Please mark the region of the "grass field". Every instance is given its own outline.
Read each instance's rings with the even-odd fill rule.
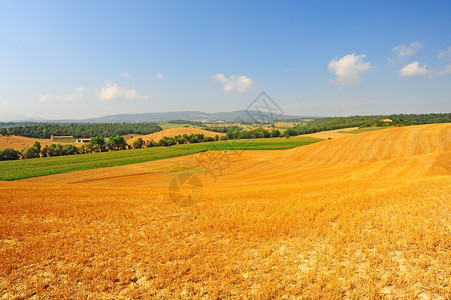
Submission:
[[[107,152],[69,156],[51,157],[45,158],[11,161],[0,161],[0,180],[14,180],[47,175],[83,170],[124,165],[188,155],[208,150],[233,150],[246,149],[255,150],[286,149],[306,145],[320,141],[320,139],[305,137],[295,137],[290,139],[282,138],[278,138],[228,141],[205,143],[177,145],[166,147],[157,147],[124,151]]]
[[[176,128],[185,127],[197,128],[202,129],[204,128],[202,127],[191,124],[182,124],[168,123],[165,122],[157,124],[164,130]]]
[[[451,299],[451,124],[445,124],[395,128],[347,136],[287,150],[245,151],[240,156],[227,153],[232,163],[215,181],[205,172],[196,173],[203,185],[202,193],[192,206],[180,208],[168,196],[168,182],[174,178],[174,170],[181,166],[196,167],[191,158],[221,151],[201,153],[189,156],[117,167],[76,172],[0,183],[0,294],[6,299],[50,298],[59,299],[82,298],[105,299],[429,299]]]

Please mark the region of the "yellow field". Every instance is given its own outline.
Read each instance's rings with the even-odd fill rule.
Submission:
[[[374,299],[378,298],[451,299],[451,123],[393,128],[342,137],[288,150],[233,152],[207,152],[191,156],[118,167],[62,174],[11,182],[0,182],[0,293],[11,299],[35,297],[128,299],[133,298],[192,299],[243,298],[263,299],[274,298]],[[169,182],[182,172],[194,174],[203,184],[202,197],[197,189],[192,206],[178,207],[168,196]],[[211,161],[209,172],[204,168]]]
[[[56,143],[62,143],[59,141],[55,141],[55,142],[47,140],[17,136],[0,136],[0,150],[7,148],[11,148],[17,150],[21,150],[24,148],[33,146],[33,144],[37,141],[39,141],[42,147]]]
[[[186,135],[195,134],[203,134],[207,137],[214,137],[217,135],[221,136],[225,134],[221,133],[218,133],[192,127],[181,127],[177,128],[172,128],[146,135],[141,135],[131,134],[124,136],[124,137],[128,143],[132,143],[136,140],[141,137],[144,141],[153,140],[157,142],[165,136],[169,137],[173,137],[179,135],[188,134]]]
[[[358,129],[358,127],[349,127],[351,128],[340,129],[325,131],[315,133],[311,134],[307,134],[306,136],[310,136],[312,137],[324,139],[333,138],[337,138],[347,136],[350,134],[346,133],[346,132]]]

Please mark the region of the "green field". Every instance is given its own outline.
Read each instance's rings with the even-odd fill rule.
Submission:
[[[158,125],[164,130],[175,128],[189,127],[196,128],[204,129],[203,127],[194,125],[192,124],[185,124],[167,123],[159,123]]]
[[[188,155],[208,150],[274,150],[287,149],[305,145],[317,142],[322,140],[309,137],[298,136],[287,139],[285,138],[275,138],[248,140],[239,140],[192,144],[175,145],[168,147],[157,147],[141,149],[76,155],[9,161],[0,161],[0,180],[14,180],[61,173],[83,170],[124,165],[181,156]]]

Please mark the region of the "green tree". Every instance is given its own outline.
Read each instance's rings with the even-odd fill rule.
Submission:
[[[34,145],[31,147],[33,147],[37,149],[40,154],[41,150],[41,145],[39,141],[35,141]]]
[[[104,138],[100,136],[96,136],[91,139],[88,144],[91,148],[93,152],[101,152],[106,149],[105,148],[106,142]]]
[[[282,134],[281,133],[278,129],[275,129],[271,131],[270,136],[273,137],[278,137]]]
[[[154,147],[159,145],[152,139],[146,142],[147,147]]]
[[[63,146],[60,144],[51,144],[48,150],[48,156],[52,157],[53,156],[59,156],[63,155]]]
[[[22,150],[22,156],[24,159],[37,158],[40,156],[40,152],[37,148],[33,147],[27,147]]]
[[[13,160],[18,160],[20,157],[20,152],[10,148],[5,148],[4,150],[0,150],[0,161]]]
[[[76,146],[69,144],[63,146],[63,152],[62,150],[63,155],[74,155],[78,153],[78,150]]]
[[[127,147],[127,143],[124,138],[123,136],[117,135],[115,136],[110,138],[109,141],[110,146],[111,144],[112,150],[125,150]]]
[[[50,152],[49,147],[47,144],[44,148],[42,148],[41,152],[43,157],[48,157],[49,155],[49,150]]]
[[[143,139],[141,138],[139,138],[133,142],[133,148],[136,149],[141,149],[143,147],[144,143]]]

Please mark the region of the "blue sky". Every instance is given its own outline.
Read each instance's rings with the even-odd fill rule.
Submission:
[[[55,119],[96,117],[110,114],[191,110],[210,112],[243,110],[264,90],[287,114],[341,116],[363,114],[451,112],[451,1],[166,1],[0,1],[0,115],[22,115]]]

